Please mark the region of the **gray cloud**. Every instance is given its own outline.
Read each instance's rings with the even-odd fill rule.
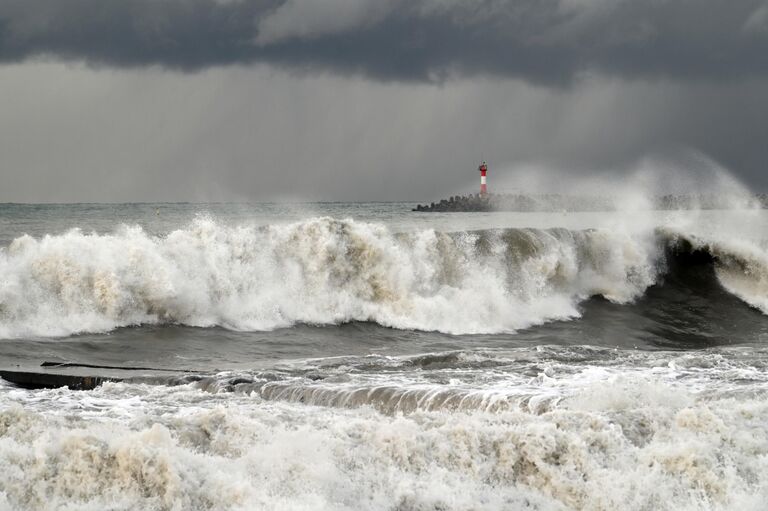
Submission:
[[[764,0],[255,0],[6,0],[0,3],[0,61],[16,62],[39,57],[81,61],[100,66],[155,66],[188,71],[229,64],[266,63],[295,70],[358,74],[380,80],[431,81],[476,74],[516,77],[537,83],[566,84],[585,71],[624,77],[725,80],[768,75],[768,7]]]
[[[522,190],[563,191],[563,187],[603,180],[621,180],[649,155],[661,155],[649,161],[663,171],[668,155],[695,175],[700,165],[696,159],[680,162],[679,153],[701,152],[730,170],[754,190],[767,191],[768,78],[721,83],[626,80],[591,76],[567,89],[535,86],[522,81],[490,79],[453,80],[441,86],[395,82],[385,83],[327,75],[300,78],[263,66],[210,69],[193,75],[157,70],[93,70],[85,66],[56,63],[27,63],[0,68],[0,147],[0,201],[277,200],[433,200],[477,190],[477,160],[487,159],[491,166],[489,181],[493,191]]]

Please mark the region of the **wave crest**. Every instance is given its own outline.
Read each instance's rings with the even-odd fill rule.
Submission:
[[[514,229],[442,233],[428,230],[412,233],[393,233],[383,225],[322,217],[285,225],[253,226],[227,226],[203,217],[165,236],[152,236],[136,226],[124,226],[111,234],[84,233],[80,229],[36,239],[25,235],[0,252],[0,337],[61,336],[77,333],[107,331],[121,326],[167,323],[206,327],[217,326],[240,330],[268,330],[297,324],[336,324],[351,321],[370,321],[389,327],[465,334],[509,332],[551,320],[578,317],[578,301],[597,294],[619,304],[635,300],[665,272],[664,249],[654,234],[640,235],[608,230]]]

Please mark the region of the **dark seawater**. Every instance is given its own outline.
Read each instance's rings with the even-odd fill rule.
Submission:
[[[261,204],[0,205],[0,368],[121,377],[92,391],[24,390],[0,381],[0,509],[764,509],[768,498],[768,255],[765,236],[768,218],[763,211],[423,214],[410,212],[411,203],[337,204]],[[40,369],[42,361],[106,366]]]

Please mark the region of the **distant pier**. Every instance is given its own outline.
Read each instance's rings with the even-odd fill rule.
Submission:
[[[554,194],[486,194],[453,195],[452,197],[428,204],[418,205],[411,211],[422,212],[489,212],[500,211],[523,212],[586,212],[615,211],[619,209],[613,198],[593,196],[581,196]],[[664,210],[709,209],[725,209],[768,208],[768,194],[758,194],[750,197],[738,196],[727,196],[716,194],[701,194],[681,195],[670,194],[649,199],[649,209]]]
[[[474,194],[466,196],[452,196],[448,199],[444,199],[437,203],[433,202],[428,205],[417,205],[412,211],[437,212],[447,212],[451,211],[460,212],[465,211],[472,212],[491,211],[492,206],[489,195]]]

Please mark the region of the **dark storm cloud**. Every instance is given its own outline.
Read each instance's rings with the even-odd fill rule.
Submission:
[[[630,77],[663,77],[719,80],[768,75],[768,3],[760,0],[289,0],[3,0],[0,4],[0,61],[15,62],[42,56],[120,67],[157,65],[166,68],[192,71],[212,66],[263,62],[300,71],[313,70],[360,74],[382,80],[438,81],[447,77],[477,74],[518,77],[537,83],[564,84],[583,71]]]

